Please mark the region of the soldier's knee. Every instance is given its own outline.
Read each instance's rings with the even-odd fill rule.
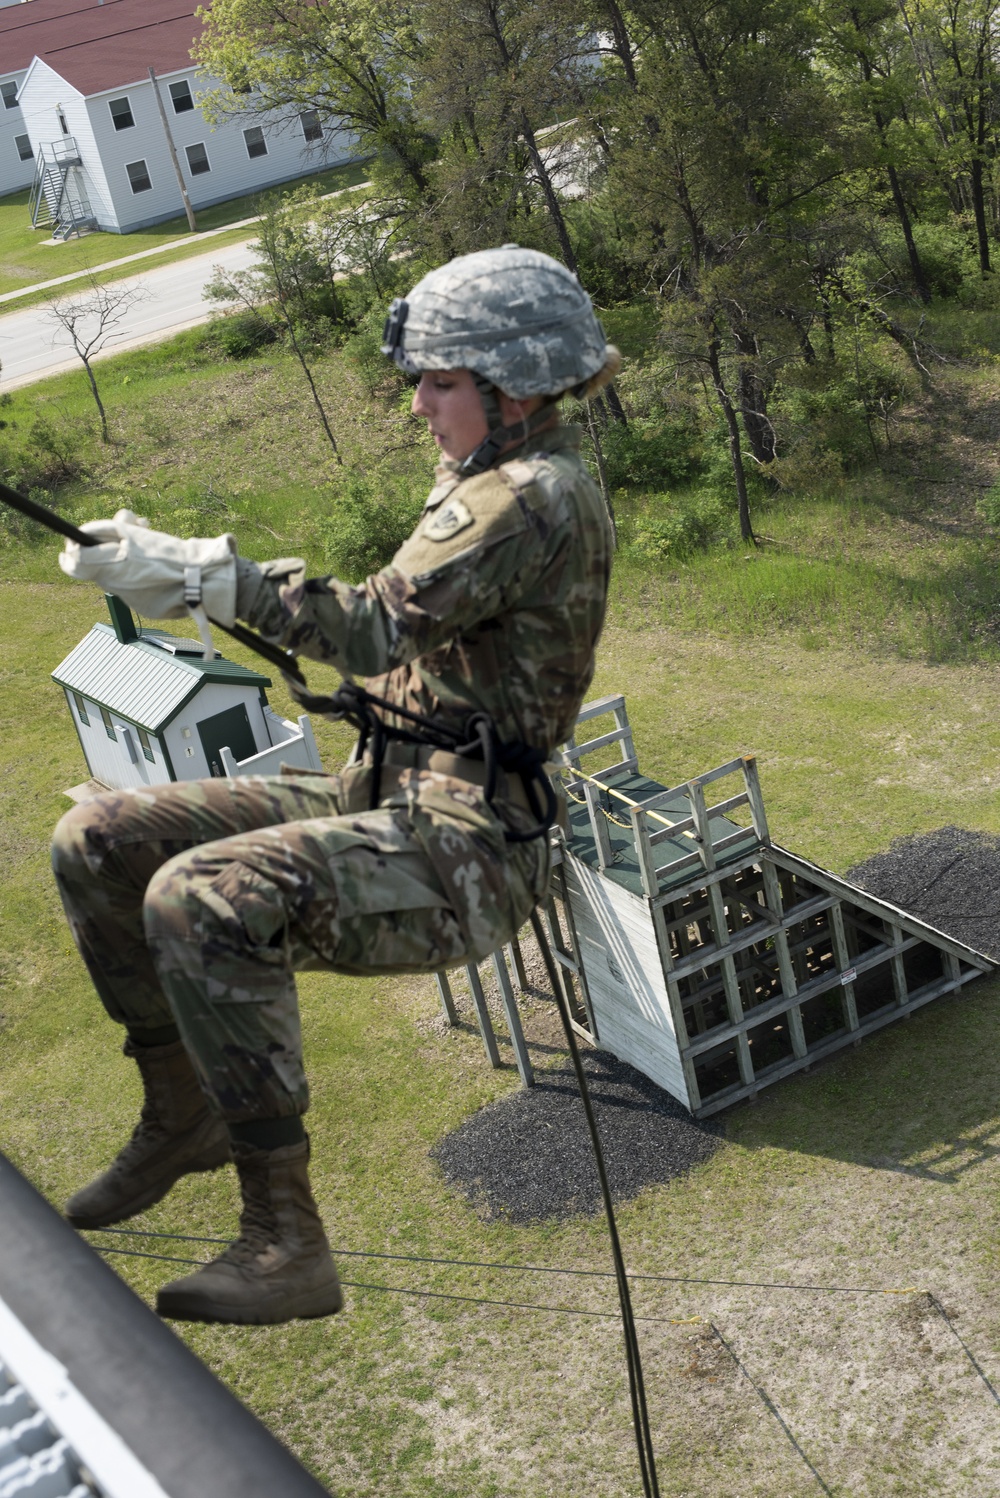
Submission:
[[[253,948],[280,946],[288,921],[282,894],[274,883],[241,861],[205,857],[197,847],[170,860],[151,879],[143,902],[143,919],[147,937],[203,941],[222,940],[228,946]]]
[[[57,824],[53,835],[51,853],[53,871],[57,876],[70,874],[88,866],[88,854],[91,850],[91,831],[93,823],[93,811],[85,801],[75,805],[65,813]]]

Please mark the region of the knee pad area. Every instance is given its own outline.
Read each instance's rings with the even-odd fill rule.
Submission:
[[[143,906],[143,919],[147,938],[201,943],[209,941],[243,949],[279,948],[283,942],[288,918],[282,893],[278,886],[256,870],[239,861],[204,858],[197,848],[171,859],[150,880]]]

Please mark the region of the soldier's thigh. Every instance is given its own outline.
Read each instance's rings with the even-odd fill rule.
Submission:
[[[196,939],[196,931],[206,943],[206,959],[224,948],[231,954],[241,947],[261,964],[288,962],[297,969],[329,968],[358,973],[382,970],[432,970],[461,959],[468,944],[441,880],[402,811],[383,808],[347,816],[316,818],[264,827],[191,848],[165,865],[151,882],[145,910],[146,930],[159,944]]]
[[[101,874],[109,864],[143,886],[163,862],[193,845],[296,819],[337,815],[342,809],[340,777],[316,775],[221,778],[106,792],[72,808],[58,823],[53,840],[53,859],[57,869],[68,864],[84,865],[91,874]]]

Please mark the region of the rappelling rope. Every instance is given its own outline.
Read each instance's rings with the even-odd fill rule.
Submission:
[[[614,1213],[612,1197],[594,1112],[566,994],[559,977],[537,906],[531,912],[530,920],[559,1012],[580,1092],[591,1140],[609,1232],[625,1342],[634,1431],[645,1498],[660,1498],[639,1347],[626,1270]]]

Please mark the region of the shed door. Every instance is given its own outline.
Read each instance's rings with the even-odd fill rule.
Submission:
[[[224,773],[221,757],[221,748],[228,746],[236,759],[241,760],[251,757],[257,750],[246,708],[242,703],[197,723],[198,732],[212,777],[223,777]]]

